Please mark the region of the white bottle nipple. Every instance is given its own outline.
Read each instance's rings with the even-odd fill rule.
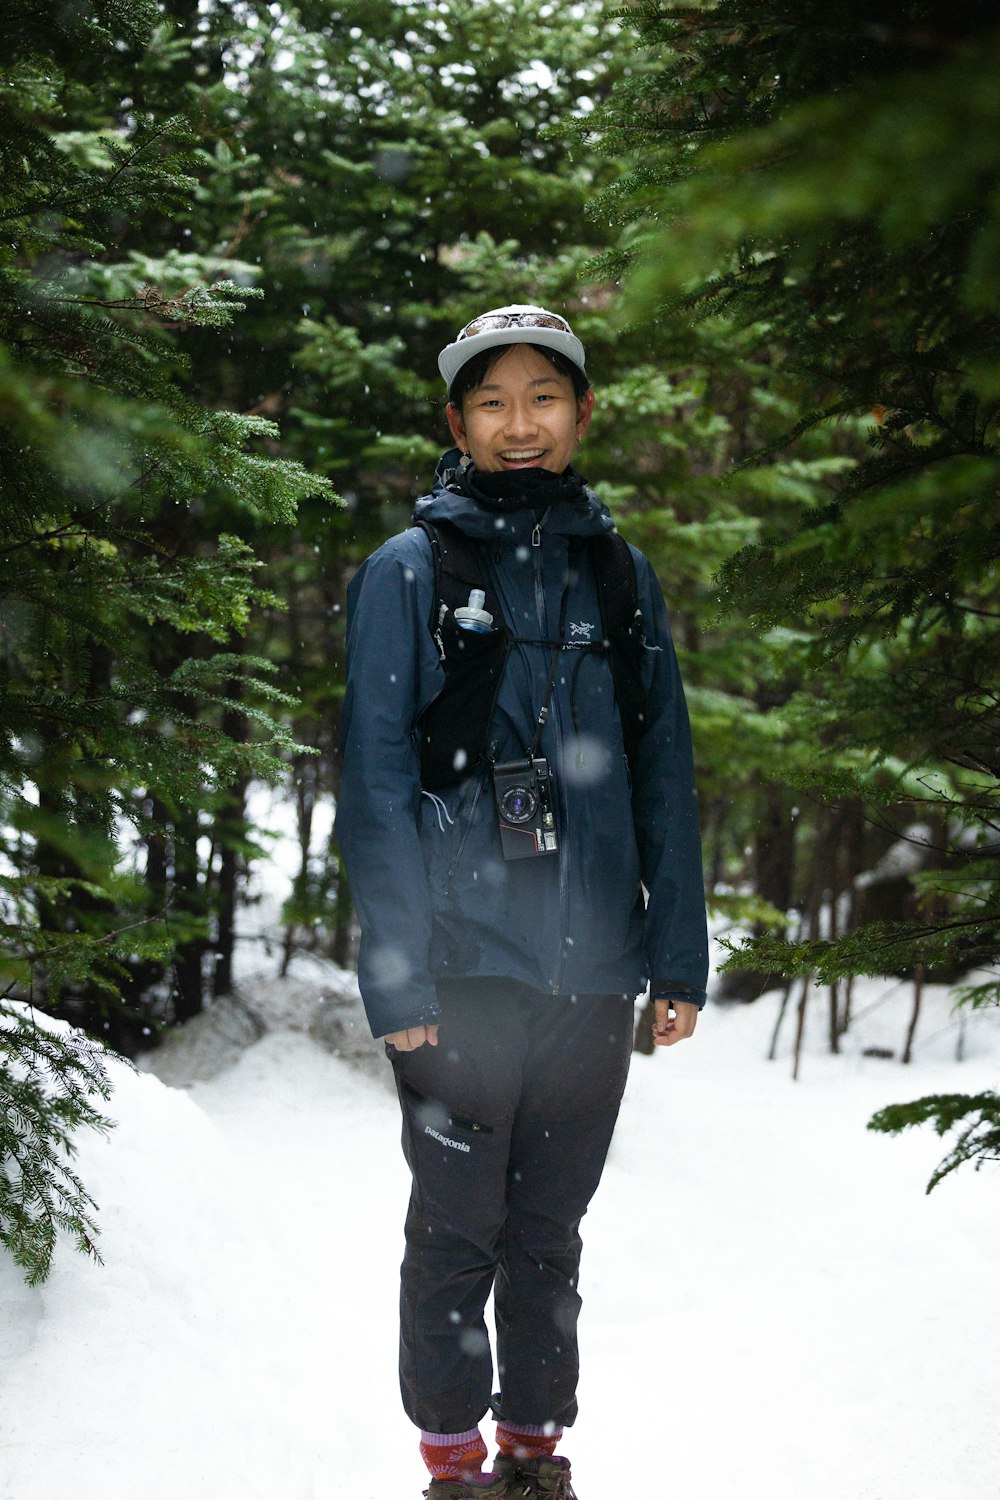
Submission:
[[[477,633],[488,633],[493,623],[493,615],[484,609],[485,599],[485,591],[480,589],[471,589],[468,604],[455,610],[455,619],[460,628]]]

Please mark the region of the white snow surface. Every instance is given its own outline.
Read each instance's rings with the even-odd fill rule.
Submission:
[[[604,1183],[584,1224],[581,1413],[564,1442],[581,1500],[626,1496],[698,1500],[990,1500],[1000,1492],[999,1172],[962,1170],[926,1197],[923,1188],[945,1145],[927,1128],[894,1140],[865,1131],[874,1108],[930,1092],[996,1087],[1000,1018],[992,1011],[968,1018],[961,1064],[947,992],[928,987],[912,1065],[863,1056],[866,1046],[902,1047],[910,995],[905,985],[866,985],[857,997],[858,1019],[840,1058],[825,1055],[821,995],[812,1000],[800,1081],[790,1081],[791,1016],[775,1063],[764,1060],[778,996],[744,1007],[709,1006],[691,1042],[635,1060]],[[46,1286],[28,1290],[10,1260],[0,1257],[0,1500],[416,1500],[427,1484],[412,1430],[399,1407],[395,1368],[397,1277],[408,1183],[385,1061],[366,1070],[321,1047],[302,1016],[301,972],[285,1019],[269,977],[264,1031],[212,1078],[198,1065],[186,1090],[116,1066],[112,1137],[79,1136],[78,1168],[100,1204],[102,1268],[63,1247]]]

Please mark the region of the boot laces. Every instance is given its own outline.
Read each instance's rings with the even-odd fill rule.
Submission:
[[[568,1471],[563,1471],[558,1476],[553,1488],[541,1488],[530,1476],[522,1476],[520,1493],[528,1500],[575,1500],[575,1496],[570,1483],[570,1477]]]

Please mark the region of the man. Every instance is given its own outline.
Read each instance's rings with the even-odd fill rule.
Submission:
[[[595,408],[582,346],[561,314],[516,304],[474,318],[439,356],[455,449],[442,458],[431,494],[416,503],[412,528],[388,542],[361,567],[349,589],[343,780],[336,824],[363,933],[358,978],[374,1036],[385,1037],[403,1111],[403,1146],[413,1179],[402,1270],[400,1372],[404,1408],[420,1430],[431,1500],[528,1496],[575,1500],[568,1460],[554,1449],[576,1414],[579,1223],[600,1180],[628,1071],[634,998],[650,980],[658,1046],[689,1038],[706,995],[707,947],[689,727],[662,595],[647,559],[616,536],[609,514],[571,465]],[[490,1472],[479,1424],[490,1405],[497,1419],[498,1456]],[[492,1288],[495,1302],[498,1392],[482,1313]]]

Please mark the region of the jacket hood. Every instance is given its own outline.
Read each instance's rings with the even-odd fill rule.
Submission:
[[[469,536],[494,540],[501,537],[519,540],[526,538],[537,522],[533,509],[502,514],[480,505],[463,487],[459,449],[453,448],[444,453],[437,466],[431,493],[415,502],[413,520],[450,521]],[[546,533],[588,536],[612,531],[616,528],[609,511],[586,484],[572,500],[562,500],[553,505],[545,523]]]

